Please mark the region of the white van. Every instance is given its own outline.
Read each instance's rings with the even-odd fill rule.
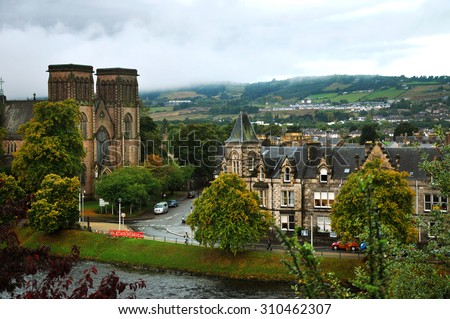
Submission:
[[[155,203],[154,210],[154,214],[163,214],[168,212],[168,203],[166,202],[160,202],[156,204]]]

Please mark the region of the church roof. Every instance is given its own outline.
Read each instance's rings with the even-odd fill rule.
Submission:
[[[254,131],[247,113],[241,111],[232,131],[229,137],[225,142],[226,143],[236,142],[239,143],[251,142],[255,142],[259,143],[261,141],[257,137]]]
[[[20,139],[20,135],[18,133],[18,129],[21,125],[26,123],[32,119],[33,115],[33,107],[35,103],[40,101],[32,100],[24,100],[22,101],[6,101],[4,104],[4,113],[3,126],[7,131],[6,139]]]

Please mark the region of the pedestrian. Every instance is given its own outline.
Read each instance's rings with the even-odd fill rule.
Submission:
[[[268,250],[272,251],[271,242],[271,240],[269,236],[267,239],[267,250],[270,251]]]
[[[185,239],[185,244],[188,244],[188,241],[189,237],[187,232],[186,232],[184,237]]]

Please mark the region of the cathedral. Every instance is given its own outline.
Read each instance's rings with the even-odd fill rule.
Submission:
[[[92,197],[94,193],[94,184],[96,179],[103,174],[107,173],[117,167],[139,165],[140,154],[139,107],[138,74],[136,69],[116,68],[107,68],[97,69],[95,73],[96,78],[94,82],[94,71],[93,66],[73,64],[48,65],[48,100],[52,102],[73,99],[79,103],[80,109],[80,128],[82,133],[86,156],[84,160],[84,170],[80,176],[82,190],[86,197]],[[19,101],[7,99],[0,89],[0,106],[2,126],[8,131],[3,142],[4,155],[3,162],[11,162],[13,153],[17,151],[22,143],[21,136],[16,132],[19,126],[29,121],[32,117],[33,105],[39,101],[35,99]]]

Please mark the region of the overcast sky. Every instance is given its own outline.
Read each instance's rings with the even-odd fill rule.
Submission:
[[[32,97],[34,92],[39,96],[47,96],[48,65],[69,63],[92,65],[94,69],[113,67],[134,68],[138,70],[140,91],[203,83],[227,81],[236,82],[256,82],[300,76],[340,74],[421,75],[450,75],[450,0],[211,0],[132,0],[128,1],[102,0],[0,0],[0,76],[5,81],[3,88],[8,99]]]

